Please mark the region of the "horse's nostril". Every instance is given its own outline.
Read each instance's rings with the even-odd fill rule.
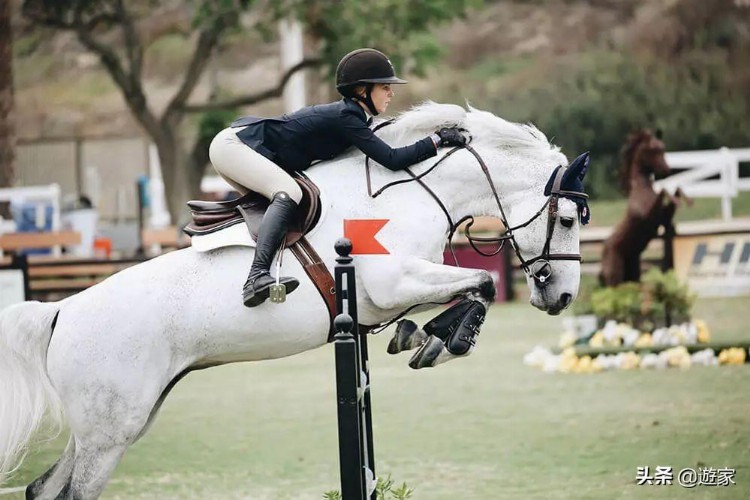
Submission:
[[[566,308],[571,302],[572,298],[572,295],[568,293],[563,293],[560,300],[562,308]]]

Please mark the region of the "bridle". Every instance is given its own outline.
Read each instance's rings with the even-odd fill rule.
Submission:
[[[542,207],[528,221],[515,226],[510,226],[499,196],[491,178],[488,168],[480,155],[468,144],[456,147],[450,150],[429,168],[417,176],[409,168],[403,169],[413,178],[399,180],[387,184],[374,193],[371,188],[370,169],[370,160],[368,156],[365,161],[368,194],[374,199],[387,189],[396,185],[415,181],[423,187],[437,203],[445,215],[449,224],[448,245],[457,267],[458,263],[452,244],[452,238],[460,224],[469,220],[465,230],[467,239],[474,250],[481,255],[489,257],[496,255],[501,251],[506,241],[509,241],[526,275],[531,276],[541,289],[548,284],[552,275],[551,260],[571,260],[582,262],[581,254],[552,254],[549,250],[558,215],[558,203],[560,197],[588,197],[584,192],[568,191],[561,188],[562,181],[567,167],[560,166],[555,172],[551,191]],[[445,205],[422,179],[447,158],[461,149],[465,149],[472,154],[480,166],[489,185],[501,215],[501,219],[506,229],[504,233],[497,237],[475,237],[470,234],[470,228],[474,222],[474,217],[469,215],[454,223]],[[546,240],[541,254],[528,260],[523,259],[513,231],[525,228],[542,215],[546,208],[548,215]],[[475,243],[500,243],[492,253],[485,253],[477,247]],[[374,131],[393,122],[387,121],[376,126]]]

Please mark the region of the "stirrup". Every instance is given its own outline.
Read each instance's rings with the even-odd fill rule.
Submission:
[[[269,297],[271,293],[271,287],[276,284],[276,279],[271,276],[269,272],[260,275],[252,280],[248,279],[243,288],[243,302],[246,307],[255,307],[266,301]],[[299,281],[296,278],[290,277],[280,277],[279,284],[284,286],[286,294],[292,293],[299,285]]]

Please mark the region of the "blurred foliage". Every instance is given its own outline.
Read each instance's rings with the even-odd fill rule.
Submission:
[[[462,74],[445,93],[449,100],[462,95],[473,96],[473,103],[514,121],[534,123],[570,157],[587,150],[592,152],[592,167],[588,177],[587,188],[593,197],[618,198],[617,179],[620,159],[618,153],[629,131],[642,127],[663,129],[665,143],[669,151],[734,147],[746,147],[750,128],[750,67],[746,63],[750,55],[750,9],[742,8],[727,0],[674,0],[669,3],[630,2],[632,6],[620,12],[621,25],[629,31],[619,37],[603,35],[584,52],[554,53],[532,57],[525,55],[498,57],[492,54],[475,63],[466,73],[474,78],[464,79]],[[638,20],[636,5],[651,9],[650,18]]]
[[[413,498],[414,490],[409,487],[406,483],[402,483],[400,487],[394,487],[394,483],[390,474],[385,478],[378,476],[375,491],[375,498],[378,500],[408,500]],[[322,495],[325,500],[342,500],[342,494],[336,490],[329,490]]]
[[[656,60],[639,61],[632,56],[610,52],[598,52],[581,59],[570,67],[557,67],[560,72],[558,78],[531,80],[528,86],[514,92],[512,98],[506,94],[484,97],[478,105],[502,111],[504,117],[514,120],[534,123],[571,157],[583,151],[591,151],[593,161],[587,188],[592,197],[618,197],[617,178],[620,160],[618,153],[629,131],[642,126],[662,129],[668,150],[684,150],[747,146],[747,132],[750,128],[750,99],[745,91],[731,85],[726,79],[731,70],[722,59],[696,55],[676,67]]]
[[[236,112],[231,110],[212,110],[202,114],[198,123],[198,141],[209,145],[215,135],[228,126],[236,117]]]
[[[293,12],[305,23],[309,34],[312,38],[321,42],[320,52],[330,76],[335,73],[336,65],[342,56],[358,47],[371,47],[380,50],[388,55],[399,73],[415,73],[421,75],[428,66],[435,62],[441,54],[441,48],[431,29],[438,23],[464,16],[469,8],[478,8],[483,4],[482,0],[372,0],[366,1],[316,0],[294,0],[275,4],[277,18],[284,17]]]
[[[599,286],[597,277],[590,274],[586,274],[582,273],[580,279],[578,295],[577,296],[571,307],[572,314],[576,316],[594,314],[592,303],[592,295]]]
[[[643,331],[651,331],[659,327],[682,323],[690,319],[690,312],[695,299],[686,284],[680,282],[673,270],[665,273],[656,268],[652,268],[642,278],[641,282],[627,282],[614,287],[604,287],[594,290],[591,294],[591,310],[599,319],[601,323],[611,320],[628,324]],[[586,297],[579,297],[579,302]]]

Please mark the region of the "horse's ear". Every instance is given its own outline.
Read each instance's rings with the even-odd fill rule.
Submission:
[[[581,181],[583,180],[588,169],[590,156],[590,152],[585,152],[576,158],[570,165],[564,175],[562,182],[563,185],[569,184],[565,181],[577,180]]]

